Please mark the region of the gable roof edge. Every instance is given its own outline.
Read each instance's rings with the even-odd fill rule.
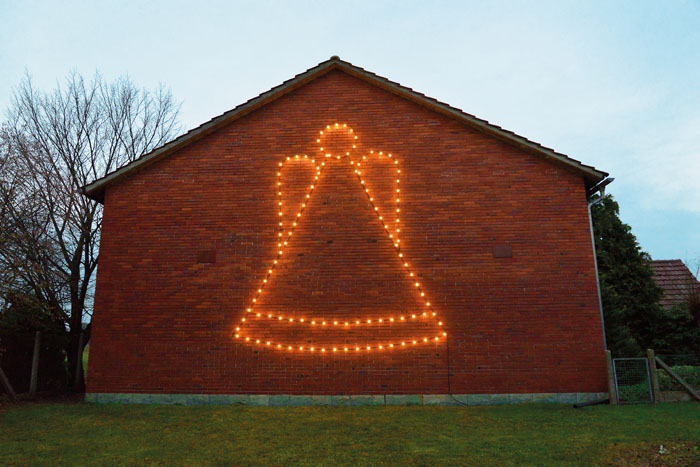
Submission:
[[[325,61],[232,109],[189,131],[173,140],[83,187],[82,191],[86,196],[99,202],[104,202],[104,192],[107,187],[129,173],[147,166],[188,145],[236,119],[254,111],[272,101],[335,69],[339,69],[351,75],[375,85],[406,99],[453,118],[471,127],[511,144],[546,157],[556,163],[574,170],[583,176],[587,186],[592,186],[606,178],[608,174],[526,138],[421,93],[344,61],[334,55],[330,60]]]
[[[564,154],[558,152],[485,120],[468,113],[409,88],[356,66],[348,62],[341,61],[349,70],[350,74],[375,84],[383,83],[383,88],[400,96],[454,118],[472,127],[497,138],[515,145],[546,156],[558,162],[565,164],[589,177],[589,181],[591,186],[601,181],[609,175],[607,172],[601,171],[592,166],[587,165]]]
[[[236,119],[254,111],[272,101],[288,93],[337,67],[333,60],[329,60],[307,70],[259,95],[212,119],[190,130],[171,141],[143,155],[129,163],[82,187],[82,191],[86,196],[100,202],[104,202],[104,189],[120,178],[135,170],[140,169],[165,157],[169,154],[181,149]]]

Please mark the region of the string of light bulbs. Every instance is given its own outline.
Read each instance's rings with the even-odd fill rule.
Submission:
[[[249,314],[249,316],[253,316],[259,318],[264,318],[289,323],[294,323],[324,326],[328,325],[346,327],[368,325],[373,323],[377,324],[398,322],[405,321],[412,319],[419,319],[423,317],[430,317],[426,311],[421,314],[411,314],[407,316],[400,315],[396,318],[392,317],[386,318],[378,318],[362,320],[345,320],[314,318],[285,317],[282,315],[278,315],[271,313],[267,314],[258,312]],[[440,320],[437,325],[442,326],[442,322]]]
[[[389,323],[401,323],[425,317],[432,317],[437,320],[439,327],[443,325],[425,294],[420,282],[414,281],[415,274],[401,251],[400,238],[400,174],[399,162],[390,152],[385,155],[394,162],[396,172],[395,204],[395,227],[389,227],[364,180],[361,161],[356,161],[351,158],[350,151],[346,151],[345,155],[335,154],[338,160],[347,156],[349,164],[354,167],[354,173],[385,232],[388,236],[405,270],[410,277],[427,310],[421,313],[411,314],[409,318],[402,315],[370,319],[343,320],[285,316],[271,313],[265,313],[254,310],[261,294],[268,283],[292,237],[326,165],[324,160],[317,164],[316,159],[304,154],[286,157],[284,161],[280,162],[277,174],[277,189],[279,224],[276,257],[268,268],[263,280],[247,308],[240,325],[236,327],[235,338],[240,341],[282,350],[293,350],[313,352],[319,350],[323,353],[327,351],[337,352],[381,350],[398,348],[439,340],[447,336],[446,332],[441,332],[439,336],[417,338],[376,345],[358,345],[350,346],[346,344],[323,347],[296,346],[288,343],[277,343],[243,334],[242,327],[246,325],[248,317],[265,318],[294,325],[347,327]],[[283,198],[282,169],[285,163],[291,161],[301,161],[313,164],[315,171],[314,179],[304,195],[301,205],[286,228],[282,218],[284,202]],[[353,129],[344,124],[326,125],[326,132],[337,130],[347,131],[353,138],[352,149],[356,149],[356,142],[358,138]],[[320,145],[321,158],[332,158],[333,154],[327,151]],[[383,151],[375,152],[371,149],[369,155],[385,156]],[[316,142],[320,143],[325,131],[321,130]],[[362,161],[366,161],[368,156],[362,155]]]

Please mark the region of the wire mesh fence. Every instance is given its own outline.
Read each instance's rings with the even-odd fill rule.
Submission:
[[[650,403],[653,401],[648,362],[646,358],[615,358],[613,361],[613,368],[618,399],[618,403],[622,404],[645,403]]]
[[[684,379],[687,383],[697,391],[700,391],[700,354],[667,354],[665,355],[656,355],[665,363],[679,376]],[[659,386],[661,391],[682,391],[683,387],[663,370],[659,369],[658,373],[659,381]]]

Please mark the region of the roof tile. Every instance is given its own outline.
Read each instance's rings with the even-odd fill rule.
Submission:
[[[657,284],[662,288],[664,293],[660,303],[665,309],[669,309],[676,305],[684,302],[687,298],[688,294],[692,287],[700,287],[700,283],[680,258],[671,260],[653,260],[651,264],[654,271],[654,278]]]

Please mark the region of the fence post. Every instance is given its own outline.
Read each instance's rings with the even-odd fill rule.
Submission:
[[[39,358],[40,350],[41,335],[41,331],[36,331],[35,335],[33,353],[32,365],[31,370],[30,387],[29,391],[32,396],[35,396],[37,391]]]
[[[662,402],[661,393],[658,379],[658,375],[654,351],[653,349],[647,349],[647,358],[649,367],[653,396],[652,403]]]
[[[16,394],[9,380],[0,366],[0,381],[5,390],[9,395],[11,401],[17,403],[18,401]]]
[[[84,334],[85,333],[81,332],[79,338],[75,367],[74,389],[78,390],[80,383],[80,378],[82,371],[82,360],[83,344]]]
[[[606,357],[608,378],[609,396],[610,404],[617,404],[617,400],[618,400],[615,382],[615,378],[614,374],[612,357],[610,349],[605,351]]]

